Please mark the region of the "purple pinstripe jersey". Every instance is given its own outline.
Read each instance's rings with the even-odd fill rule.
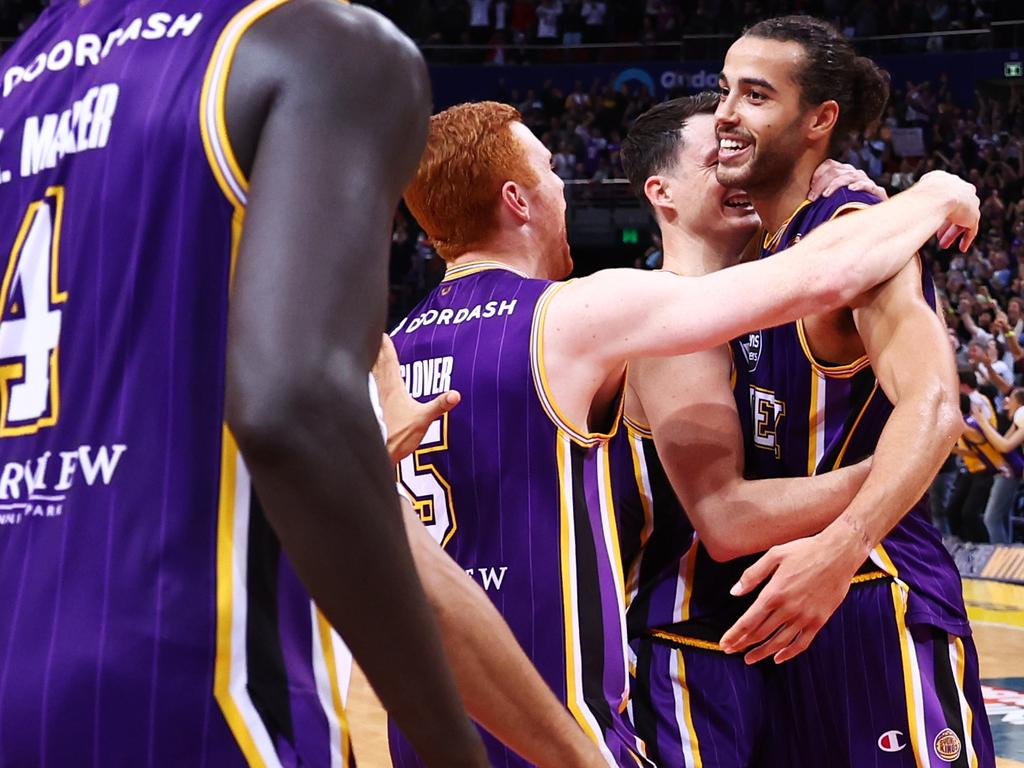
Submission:
[[[611,765],[637,766],[637,742],[622,712],[628,691],[618,539],[612,502],[606,436],[580,432],[563,420],[548,396],[540,342],[547,303],[562,284],[528,278],[497,263],[478,262],[450,268],[445,278],[392,334],[407,387],[416,398],[429,399],[452,387],[462,392],[463,402],[430,429],[417,452],[400,463],[399,478],[435,539],[486,591],[541,674],[589,734],[602,743],[602,752]],[[406,742],[392,725],[391,752],[398,767],[416,764]],[[497,766],[526,764],[493,739],[486,736],[491,759]]]
[[[715,649],[722,633],[749,607],[753,597],[734,598],[728,592],[752,558],[744,558],[722,564],[711,559],[692,526],[669,481],[657,452],[650,428],[624,417],[624,428],[613,439],[610,446],[616,509],[619,522],[620,548],[625,576],[628,637],[633,639],[653,631],[670,630],[677,641],[698,648]]]
[[[224,368],[229,276],[245,206],[246,185],[225,139],[223,96],[231,54],[245,29],[282,0],[133,2],[56,0],[0,60],[0,241],[7,256],[0,299],[0,765],[342,766],[350,756],[341,698],[344,650],[299,585],[262,514],[233,441],[224,426]]]
[[[833,366],[814,361],[805,339],[802,321],[749,334],[732,342],[736,379],[734,391],[744,433],[747,476],[757,478],[808,476],[852,464],[872,454],[893,406],[882,392],[866,357],[847,365]],[[957,635],[969,633],[958,572],[929,517],[926,499],[921,499],[872,553],[870,559],[876,567],[910,585],[907,621],[931,623]],[[878,201],[872,196],[843,189],[829,197],[804,203],[762,250],[762,259],[795,243],[814,228],[847,210],[865,207]],[[926,299],[935,306],[934,285],[926,273],[922,281]]]
[[[668,479],[658,456],[650,429],[624,417],[623,427],[611,443],[613,478],[620,536],[620,548],[626,580],[627,624],[629,638],[637,637],[648,629],[682,621],[689,616],[686,603],[688,579],[687,566],[697,537]]]

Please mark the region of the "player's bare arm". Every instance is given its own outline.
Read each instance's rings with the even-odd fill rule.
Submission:
[[[587,424],[594,404],[615,390],[607,382],[621,381],[626,359],[685,354],[721,344],[751,329],[775,326],[811,314],[848,305],[868,289],[895,275],[930,236],[939,230],[941,247],[948,247],[962,234],[961,248],[967,248],[977,232],[980,205],[972,186],[952,175],[930,173],[913,188],[858,215],[855,222],[844,216],[815,230],[795,246],[770,259],[740,265],[698,278],[629,270],[606,270],[564,286],[551,300],[543,332],[545,365],[561,372],[551,383],[553,394],[571,422]]]
[[[449,658],[459,660],[453,667],[459,689],[470,713],[477,722],[531,763],[543,768],[595,768],[606,764],[597,749],[540,676],[485,593],[437,544],[403,498],[405,524],[417,569],[436,614]]]
[[[914,261],[889,282],[873,290],[855,304],[853,315],[857,330],[882,390],[895,407],[881,434],[870,472],[859,493],[839,518],[818,535],[772,549],[742,577],[740,591],[745,593],[769,576],[773,575],[753,606],[722,639],[734,651],[771,639],[747,655],[749,663],[774,655],[779,663],[803,651],[845,596],[852,576],[877,544],[923,494],[962,430],[955,380],[955,367],[943,325],[922,295],[920,266]]]
[[[763,551],[770,547],[821,531],[845,509],[866,478],[870,461],[814,477],[746,480],[743,475],[743,442],[735,401],[729,382],[731,358],[727,348],[721,347],[684,356],[644,359],[630,364],[626,411],[631,416],[639,407],[652,431],[657,451],[671,484],[712,559],[723,561]]]
[[[382,700],[428,763],[439,766],[486,764],[480,739],[461,707],[429,606],[415,573],[386,454],[369,401],[366,376],[377,352],[384,319],[388,227],[404,183],[414,171],[425,137],[430,94],[423,62],[412,45],[377,14],[324,0],[311,0],[285,5],[251,27],[237,51],[227,93],[227,126],[241,166],[252,180],[245,228],[236,270],[229,323],[227,402],[229,423],[250,468],[260,498],[288,556],[321,609],[346,640]]]

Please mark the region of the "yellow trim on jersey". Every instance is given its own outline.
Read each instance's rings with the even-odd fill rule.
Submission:
[[[239,10],[225,25],[217,41],[207,66],[200,97],[199,115],[202,140],[209,165],[223,193],[235,208],[246,205],[249,182],[239,165],[227,132],[225,108],[225,94],[236,50],[243,36],[257,21],[290,0],[256,0]],[[349,0],[338,0],[346,5]]]
[[[653,439],[653,435],[652,428],[648,425],[643,424],[633,419],[624,413],[622,419],[629,432],[634,433],[640,437],[646,439]]]
[[[879,389],[877,379],[872,390],[869,395],[845,438],[832,468],[834,470],[840,467],[850,443],[863,417]]]
[[[626,585],[626,605],[627,611],[639,588],[640,569],[645,548],[653,532],[653,522],[652,499],[649,495],[649,475],[646,485],[644,479],[646,472],[646,458],[643,453],[642,446],[638,446],[635,441],[644,439],[644,435],[634,427],[630,421],[624,415],[623,419],[626,426],[637,491],[640,498],[643,515],[644,523],[640,533],[640,540],[638,552],[629,569],[628,581]]]
[[[873,571],[855,575],[851,580],[851,585],[859,584],[876,580],[890,578],[890,575],[882,571]]]
[[[807,476],[812,476],[816,474],[818,461],[817,455],[818,451],[818,429],[819,421],[824,419],[824,413],[819,412],[819,386],[823,386],[823,382],[819,384],[820,378],[817,372],[812,368],[811,373],[810,394],[809,399],[808,432]]]
[[[549,387],[544,357],[543,333],[549,304],[554,295],[572,281],[551,283],[541,295],[535,307],[531,331],[531,365],[536,393],[545,412],[551,421],[574,442],[584,447],[592,447],[600,442],[609,440],[616,434],[622,417],[625,398],[625,376],[621,385],[616,412],[613,416],[611,429],[608,433],[594,432],[579,428],[566,418],[557,406]]]
[[[349,724],[342,700],[339,682],[337,662],[334,649],[331,626],[321,612],[316,609],[317,627],[324,659],[330,681],[332,707],[340,728],[340,747],[343,766],[349,766],[351,748]]]
[[[262,768],[266,765],[253,736],[230,689],[231,677],[235,561],[234,538],[238,449],[226,423],[222,428],[222,439],[218,519],[217,526],[217,605],[216,654],[214,674],[214,696],[250,768]]]
[[[680,621],[686,621],[690,619],[691,604],[698,546],[699,546],[699,538],[695,532],[692,538],[692,543],[685,556],[684,596],[680,608]]]
[[[682,650],[675,649],[679,673],[678,677],[683,701],[683,714],[690,741],[690,756],[693,760],[693,765],[689,768],[703,768],[703,762],[700,752],[699,741],[693,721],[690,692],[686,684],[685,662]]]
[[[964,719],[964,747],[968,752],[970,760],[969,764],[970,768],[978,768],[979,762],[977,753],[973,746],[973,737],[972,739],[974,713],[970,703],[966,699],[964,692],[965,669],[966,663],[965,648],[961,638],[957,636],[952,636],[957,653],[956,678],[958,698],[966,711],[966,715]]]
[[[888,553],[887,553],[883,544],[879,543],[870,553],[871,559],[887,573],[896,579],[899,579],[899,573],[897,568]]]
[[[606,510],[612,548],[613,566],[613,573],[625,601],[626,597],[625,583],[619,538],[615,505],[615,497],[612,490],[610,460],[608,446],[604,445],[599,449],[604,468],[604,474],[603,491],[605,496]]]
[[[722,652],[719,644],[711,642],[672,633],[664,630],[652,629],[646,631],[648,635],[656,638],[666,640],[675,644],[707,650],[712,650]]]
[[[574,512],[572,498],[572,482],[566,480],[567,453],[566,436],[559,433],[556,437],[556,458],[560,490],[560,563],[562,587],[563,623],[565,639],[566,705],[584,732],[598,745],[602,743],[597,732],[592,728],[584,708],[585,704],[577,699],[578,674],[576,669],[577,645],[574,602],[577,597],[573,570],[574,562],[572,542],[574,535],[572,528]]]
[[[474,261],[448,267],[442,280],[441,283],[452,281],[459,278],[465,277],[485,271],[494,270],[502,270],[511,272],[525,279],[530,279],[528,275],[504,263],[495,261]]]
[[[795,323],[800,346],[806,359],[815,370],[827,377],[842,379],[850,378],[861,371],[870,366],[870,361],[866,354],[847,364],[839,365],[825,365],[816,360],[809,346],[806,336],[803,319],[799,319]]]
[[[769,233],[766,229],[764,236],[762,247],[766,250],[774,250],[778,245],[785,231],[797,214],[812,202],[806,198],[790,215],[774,233]]]
[[[908,639],[909,631],[905,621],[904,598],[900,585],[895,582],[891,585],[894,610],[900,642],[904,683],[904,691],[910,734],[910,747],[914,755],[917,768],[928,768],[922,764],[922,757],[926,756],[920,754],[919,727],[917,716],[918,704],[913,677],[916,664],[912,662],[910,656],[913,651],[909,646]]]
[[[870,207],[870,205],[862,202],[852,201],[842,205],[833,212],[829,219],[831,221],[851,211],[863,209]]]

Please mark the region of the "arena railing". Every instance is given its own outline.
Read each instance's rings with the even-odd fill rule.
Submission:
[[[452,44],[423,43],[419,46],[429,61],[438,64],[501,63],[586,63],[669,59],[696,60],[721,58],[737,35],[730,33],[683,35],[671,41],[550,44],[505,42],[484,44]],[[988,26],[970,29],[856,36],[852,38],[861,53],[870,55],[1007,48],[1021,47],[1024,43],[1024,19],[991,22]]]

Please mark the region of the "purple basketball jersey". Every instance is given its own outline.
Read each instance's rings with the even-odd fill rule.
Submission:
[[[866,356],[847,365],[829,365],[815,360],[805,339],[803,322],[797,322],[748,334],[732,343],[736,376],[734,391],[744,435],[746,475],[756,478],[809,476],[851,464],[871,455],[893,407],[880,388]],[[910,589],[907,621],[928,623],[959,635],[969,634],[959,574],[929,516],[926,499],[920,500],[869,556],[874,567],[906,583]],[[793,245],[817,226],[846,211],[876,204],[874,196],[842,189],[830,197],[804,203],[774,237],[766,238],[761,258]],[[934,287],[929,275],[923,274],[925,298],[935,307]]]
[[[247,186],[227,143],[222,102],[232,53],[245,29],[282,0],[133,2],[56,0],[0,60],[0,241],[8,258],[0,291],[0,733],[0,766],[128,766],[345,765],[351,756],[341,699],[344,649],[298,584],[250,489],[248,475],[224,423],[225,352],[229,278],[243,219]]]
[[[425,525],[444,548],[486,591],[541,674],[600,748],[609,765],[636,766],[640,749],[624,713],[628,693],[623,606],[623,584],[614,511],[611,496],[607,436],[578,431],[562,420],[548,395],[540,345],[547,304],[561,284],[526,277],[498,263],[477,262],[450,268],[445,278],[392,334],[406,384],[415,398],[429,399],[452,387],[463,393],[463,403],[430,429],[417,452],[400,463],[399,478]],[[417,764],[404,737],[391,725],[391,752],[398,768]],[[527,764],[485,733],[492,763],[506,767]]]

